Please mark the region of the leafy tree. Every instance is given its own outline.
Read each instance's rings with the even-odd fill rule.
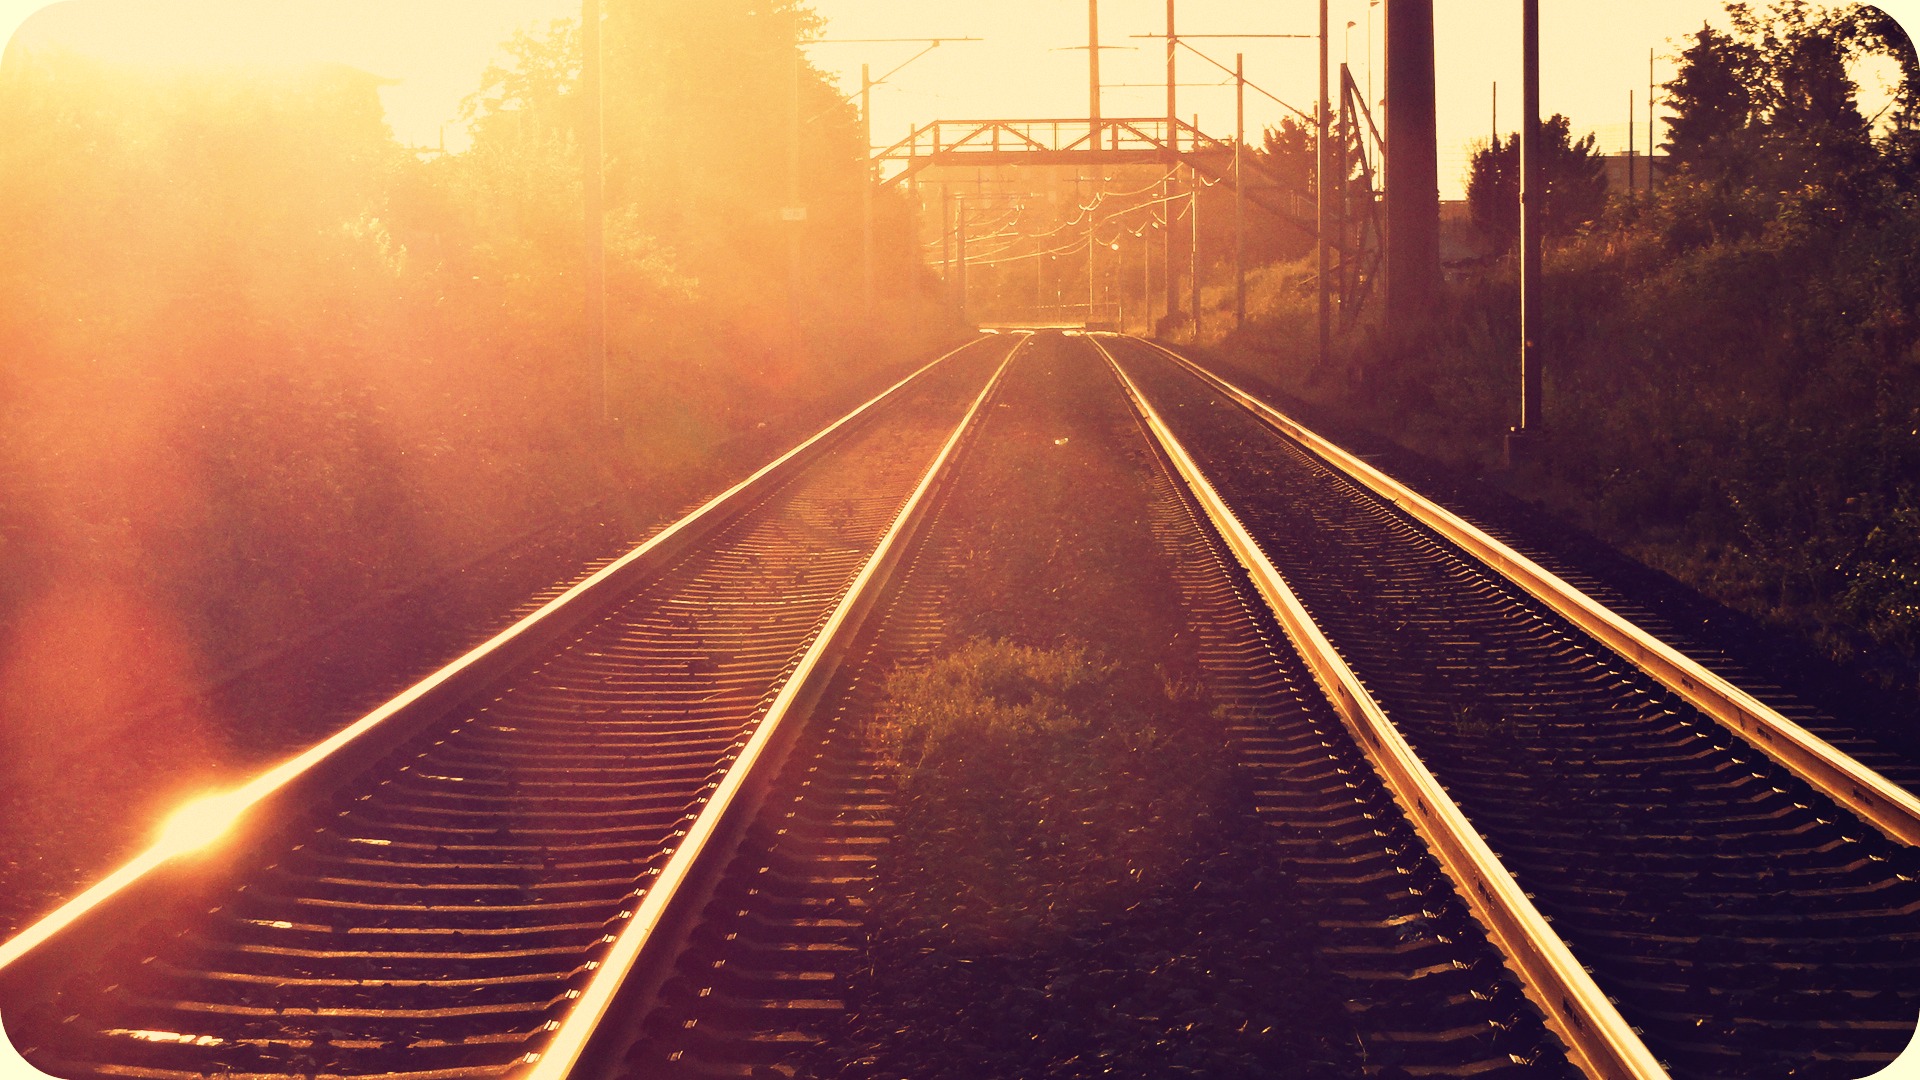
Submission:
[[[1572,139],[1569,119],[1557,113],[1541,124],[1542,150],[1540,166],[1544,192],[1539,218],[1544,237],[1567,237],[1598,218],[1605,207],[1607,188],[1603,161],[1594,148],[1595,136],[1590,133],[1579,140]],[[1498,139],[1474,152],[1470,161],[1468,200],[1472,218],[1485,235],[1510,245],[1519,233],[1520,140],[1517,132],[1504,141]]]
[[[1871,157],[1871,127],[1859,110],[1855,87],[1846,65],[1864,52],[1863,29],[1858,5],[1817,11],[1804,0],[1782,0],[1763,16],[1740,4],[1729,7],[1736,31],[1745,38],[1759,62],[1751,72],[1749,89],[1762,106],[1758,132],[1764,151],[1764,172],[1772,174],[1770,187],[1798,186],[1838,179],[1861,168]]]
[[[1678,75],[1665,85],[1668,106],[1672,109],[1665,146],[1674,164],[1724,175],[1734,150],[1735,140],[1750,124],[1755,105],[1750,87],[1756,63],[1753,47],[1705,25],[1693,35],[1693,43],[1681,53]]]

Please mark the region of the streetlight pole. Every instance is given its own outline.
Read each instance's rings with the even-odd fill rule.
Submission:
[[[1369,0],[1367,12],[1367,106],[1370,111],[1378,108],[1379,103],[1374,97],[1374,49],[1373,10],[1380,5],[1381,0]]]

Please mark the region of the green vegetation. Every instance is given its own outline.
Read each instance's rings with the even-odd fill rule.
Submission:
[[[899,766],[904,833],[915,848],[908,857],[915,905],[950,924],[957,937],[979,936],[974,945],[1052,937],[1095,927],[1161,886],[1231,789],[1219,728],[1190,697],[1169,686],[1150,699],[1122,691],[1112,664],[1100,662],[1079,642],[1043,650],[997,640],[971,642],[926,667],[898,669],[889,681],[887,708],[875,734]]]
[[[1232,775],[1220,722],[1191,693],[1164,683],[1149,694],[1078,641],[1046,649],[978,639],[921,668],[895,671],[878,739],[900,762],[898,826],[882,864],[889,880],[878,901],[870,974],[851,1038],[827,1051],[836,1060],[818,1075],[919,1077],[1040,1076],[1278,1075],[1312,1078],[1355,1075],[1353,1034],[1314,951],[1315,924],[1288,869],[1276,864],[1265,829],[1247,813],[1246,783]]]
[[[1920,164],[1920,64],[1899,28],[1875,9],[1853,4],[1827,9],[1792,0],[1764,11],[1732,4],[1730,34],[1704,29],[1689,38],[1668,93],[1675,116],[1669,149],[1678,168],[1652,194],[1615,192],[1603,213],[1548,248],[1539,346],[1546,363],[1546,417],[1537,458],[1504,482],[1728,603],[1804,633],[1836,658],[1863,663],[1885,684],[1912,689],[1920,679]],[[1375,326],[1348,336],[1324,371],[1311,362],[1312,308],[1297,271],[1278,266],[1256,282],[1257,329],[1231,345],[1248,369],[1278,374],[1282,389],[1334,408],[1420,451],[1476,467],[1492,466],[1517,409],[1517,284],[1511,259],[1450,281],[1442,315],[1420,334],[1394,337]],[[1901,76],[1897,95],[1875,118],[1861,115],[1853,69],[1877,60]]]
[[[0,499],[0,739],[41,731],[49,748],[104,738],[159,685],[188,685],[260,649],[594,502],[644,523],[838,412],[951,329],[923,303],[901,204],[881,200],[882,301],[895,323],[859,329],[861,145],[851,109],[823,75],[795,59],[794,29],[811,25],[803,8],[745,0],[683,5],[627,0],[607,5],[608,270],[613,428],[601,426],[594,404],[600,377],[585,363],[578,25],[518,35],[466,105],[475,143],[460,155],[413,154],[388,133],[373,76],[343,68],[217,71],[111,66],[67,53],[16,50],[0,85]],[[790,92],[806,103],[799,186],[812,211],[797,240],[799,272],[790,304],[785,152]],[[109,687],[93,699],[56,690],[74,684]]]
[[[1607,186],[1601,159],[1594,149],[1595,136],[1591,134],[1577,140],[1572,137],[1570,119],[1557,113],[1541,123],[1543,139],[1540,169],[1545,189],[1540,212],[1540,226],[1545,237],[1564,237],[1600,218],[1607,204]],[[1519,232],[1520,142],[1517,137],[1501,141],[1497,135],[1490,144],[1472,155],[1466,195],[1475,226],[1504,250],[1516,242]]]

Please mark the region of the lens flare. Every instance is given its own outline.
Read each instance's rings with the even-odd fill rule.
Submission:
[[[210,845],[230,831],[248,805],[247,801],[236,793],[228,792],[201,797],[184,805],[166,820],[156,843],[156,850],[169,857],[199,850]]]

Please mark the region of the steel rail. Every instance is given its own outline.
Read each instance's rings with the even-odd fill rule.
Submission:
[[[643,955],[676,905],[682,889],[726,823],[752,810],[744,794],[749,783],[757,780],[784,725],[821,692],[854,637],[874,599],[887,583],[949,462],[1011,362],[1030,337],[1011,349],[954,429],[847,592],[788,678],[747,742],[701,810],[627,924],[602,959],[601,966],[548,1044],[524,1073],[524,1080],[564,1080],[580,1063],[596,1030],[631,972],[643,961]]]
[[[1666,1080],[1669,1076],[1407,742],[1304,608],[1286,581],[1109,350],[1092,334],[1086,340],[1102,354],[1125,390],[1138,415],[1261,593],[1335,708],[1474,913],[1520,977],[1528,996],[1544,1010],[1554,1031],[1568,1044],[1572,1061],[1595,1080]]]
[[[1387,501],[1489,567],[1726,728],[1740,735],[1773,761],[1899,843],[1920,848],[1920,798],[1882,776],[1487,533],[1196,362],[1154,342],[1142,342],[1157,349],[1337,471]]]
[[[953,356],[988,339],[982,337],[940,355],[559,596],[331,736],[230,791],[198,802],[207,819],[194,838],[162,838],[71,900],[0,944],[0,976],[6,976],[35,950],[126,894],[129,890],[246,822],[265,803],[400,725],[404,719],[518,659],[517,653],[557,625],[583,615],[622,589],[641,563],[690,545],[740,511],[753,495],[770,486],[833,436]]]

